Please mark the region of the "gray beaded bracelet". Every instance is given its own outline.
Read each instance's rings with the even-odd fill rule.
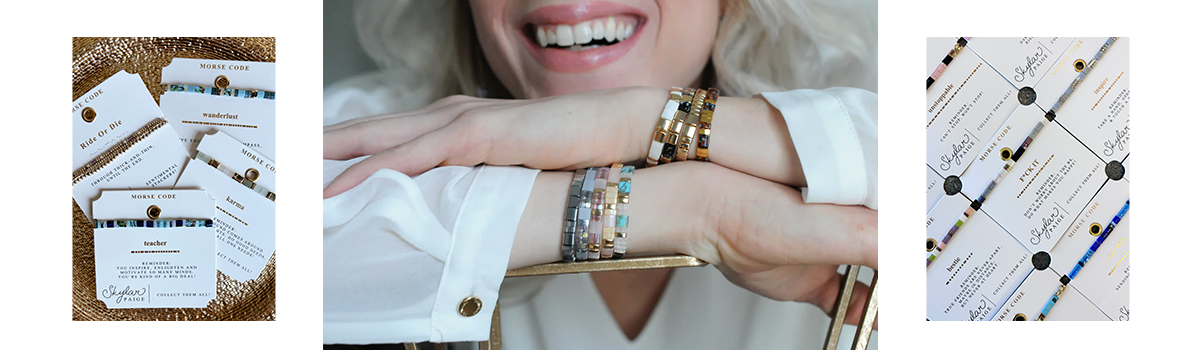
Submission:
[[[585,169],[578,169],[575,173],[569,190],[564,218],[563,235],[562,241],[563,245],[562,250],[563,262],[573,262],[576,260],[575,255],[575,245],[576,241],[575,237],[578,223],[580,201],[582,190],[583,182],[587,172]]]
[[[588,249],[589,229],[591,222],[591,217],[592,207],[590,199],[592,196],[596,175],[596,168],[590,168],[586,170],[583,182],[581,183],[580,198],[575,226],[574,245],[575,261],[584,261],[588,260]]]

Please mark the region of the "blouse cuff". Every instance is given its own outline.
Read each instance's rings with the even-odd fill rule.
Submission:
[[[875,116],[876,95],[860,89],[835,88],[822,90],[796,90],[784,92],[765,92],[760,94],[782,114],[802,165],[807,184],[806,188],[800,189],[806,203],[826,203],[846,205],[866,205],[874,209],[877,201],[871,194],[874,187],[872,176],[877,169],[867,161],[874,162],[877,150],[865,149],[864,145],[875,145],[875,140],[863,140],[877,134],[877,130],[856,130],[856,123],[869,128],[875,125]]]
[[[431,342],[481,341],[489,339],[492,316],[498,297],[498,292],[506,272],[511,249],[519,222],[531,192],[538,171],[517,167],[494,167],[482,166],[467,193],[459,214],[451,230],[453,234],[450,250],[435,299],[431,317]],[[472,297],[478,298],[482,305],[477,314],[469,317],[459,314],[459,305]]]

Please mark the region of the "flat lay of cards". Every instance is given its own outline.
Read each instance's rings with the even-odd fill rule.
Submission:
[[[275,200],[274,123],[275,84],[273,63],[186,59],[175,58],[162,72],[162,83],[149,89],[138,74],[118,72],[73,102],[73,199],[93,225],[97,299],[110,308],[203,308],[216,296],[218,272],[241,282],[257,279],[275,250]],[[153,96],[161,97],[156,105]]]
[[[1051,37],[990,38],[968,37],[929,39],[930,77],[927,81],[926,202],[927,319],[967,321],[1129,320],[1130,245],[1129,150],[1129,38]]]

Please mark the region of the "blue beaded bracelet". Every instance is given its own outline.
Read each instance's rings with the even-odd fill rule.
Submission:
[[[213,219],[187,219],[165,220],[152,220],[138,219],[136,220],[94,220],[94,228],[163,228],[186,227],[213,227]]]

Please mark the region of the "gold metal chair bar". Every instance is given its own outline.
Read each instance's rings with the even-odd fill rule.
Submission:
[[[508,271],[506,277],[515,277],[630,270],[705,266],[709,263],[690,256],[669,256],[590,261],[570,263],[552,263],[521,268]],[[838,295],[837,304],[826,340],[824,349],[829,350],[836,349],[842,326],[846,317],[860,266],[849,266]],[[878,310],[876,286],[878,277],[877,272],[871,285],[867,304],[863,311],[862,317],[851,349],[863,349],[867,347]],[[496,305],[493,314],[489,340],[478,342],[481,350],[502,350],[500,322],[500,308]],[[405,343],[405,349],[416,349],[415,344]]]

